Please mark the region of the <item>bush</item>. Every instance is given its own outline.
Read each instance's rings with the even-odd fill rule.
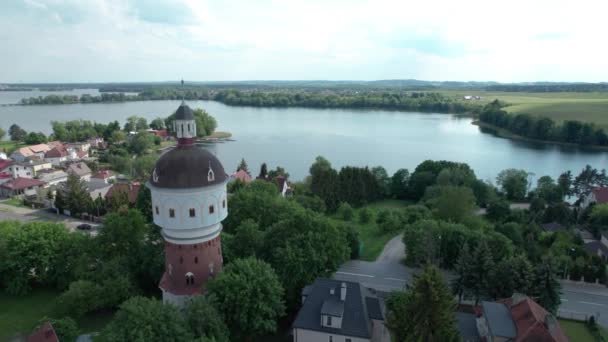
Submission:
[[[378,215],[376,222],[381,233],[385,233],[397,231],[403,228],[403,224],[401,216],[398,212],[389,210],[382,210]]]
[[[358,214],[360,223],[366,224],[372,221],[373,217],[373,211],[368,208],[363,208],[359,210]]]
[[[353,219],[354,215],[354,210],[348,203],[344,202],[342,203],[341,203],[337,210],[339,217],[345,221],[350,221]]]

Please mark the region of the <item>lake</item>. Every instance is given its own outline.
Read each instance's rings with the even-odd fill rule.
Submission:
[[[485,133],[471,123],[472,119],[445,114],[438,114],[366,110],[230,107],[214,101],[189,101],[191,108],[204,108],[218,120],[218,129],[231,132],[235,141],[213,144],[209,146],[222,162],[228,173],[233,173],[241,158],[245,158],[253,175],[258,174],[261,162],[267,162],[269,169],[280,165],[289,172],[293,180],[303,180],[316,156],[321,155],[330,160],[335,169],[345,165],[364,166],[383,165],[390,174],[401,168],[412,169],[426,159],[458,161],[468,163],[480,178],[493,181],[500,171],[507,168],[520,168],[534,173],[537,178],[542,175],[556,177],[566,169],[578,173],[587,163],[599,169],[607,167],[608,153],[567,147],[508,140]],[[0,106],[0,126],[6,129],[14,122],[29,131],[51,132],[50,121],[82,119],[106,123],[117,119],[122,125],[128,116],[137,115],[150,119],[169,116],[181,102],[168,100],[103,104],[44,105],[36,106]],[[23,97],[45,95],[38,92],[0,92],[0,103],[14,103]],[[98,94],[95,89],[77,90],[71,94]]]

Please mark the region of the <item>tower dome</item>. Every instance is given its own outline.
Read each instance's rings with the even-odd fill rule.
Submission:
[[[175,114],[175,120],[194,120],[194,115],[192,110],[183,100],[181,104],[178,108]]]
[[[179,146],[162,155],[157,162],[151,177],[150,182],[153,186],[160,188],[172,188],[176,189],[191,188],[196,188],[214,185],[224,183],[228,178],[222,165],[218,159],[207,150],[200,148],[195,145]]]

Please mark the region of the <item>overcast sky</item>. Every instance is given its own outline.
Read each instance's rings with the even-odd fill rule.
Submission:
[[[80,82],[193,80],[355,80],[404,79],[519,82],[524,81],[608,81],[608,1],[512,0],[459,0],[374,1],[340,0],[303,1],[231,0],[0,0],[0,82]]]

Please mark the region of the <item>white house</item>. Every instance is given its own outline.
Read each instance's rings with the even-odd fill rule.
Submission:
[[[384,317],[380,299],[373,293],[358,283],[332,279],[318,278],[313,284],[305,287],[302,293],[302,306],[292,325],[294,342],[315,342],[319,341],[342,342],[391,342],[390,334],[384,323]]]
[[[92,145],[88,142],[76,142],[74,143],[68,143],[67,146],[68,148],[72,148],[78,152],[87,152],[90,150],[91,146]]]
[[[582,196],[580,203],[581,208],[585,209],[592,204],[601,204],[608,203],[608,187],[603,187],[599,188],[595,188],[591,190],[588,194]]]
[[[38,172],[42,170],[52,169],[52,165],[50,162],[42,160],[32,160],[28,161],[14,163],[8,167],[8,172],[12,174],[14,179],[19,177],[26,178],[32,178],[36,177]]]
[[[60,147],[54,147],[54,148],[46,152],[44,158],[46,161],[51,162],[53,166],[58,166],[62,163],[68,160],[69,155],[68,151],[64,148]]]

